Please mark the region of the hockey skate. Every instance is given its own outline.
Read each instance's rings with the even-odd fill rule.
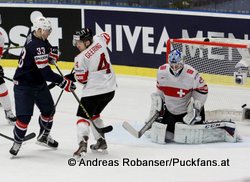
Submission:
[[[10,150],[9,149],[10,154],[13,154],[11,155],[16,156],[18,153],[20,149],[22,144],[14,142],[14,143]]]
[[[36,144],[37,143],[39,145],[45,146],[53,149],[57,149],[58,145],[58,142],[56,140],[52,139],[53,138],[49,135],[50,136],[42,135],[42,134],[38,136]]]
[[[74,157],[78,160],[81,158],[86,156],[87,150],[87,146],[88,136],[84,136],[83,139],[79,144],[79,149],[78,147],[77,151],[74,152],[73,157]]]
[[[95,144],[90,145],[90,150],[91,148],[92,152],[99,152],[105,154],[109,153],[107,151],[107,144],[105,139],[104,138],[100,138],[96,141],[98,142]]]
[[[11,110],[5,110],[5,116],[10,125],[15,125],[16,119],[17,121],[16,115],[15,117]]]

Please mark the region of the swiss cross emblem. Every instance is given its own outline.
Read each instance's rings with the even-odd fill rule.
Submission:
[[[185,96],[185,91],[184,93],[182,89],[181,89],[176,93],[180,96],[178,97],[182,97]]]

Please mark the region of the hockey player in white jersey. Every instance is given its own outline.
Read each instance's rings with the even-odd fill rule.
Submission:
[[[11,106],[11,102],[9,97],[8,90],[5,84],[5,82],[3,78],[4,74],[4,71],[1,65],[0,66],[0,103],[2,104],[5,114],[6,119],[8,120],[9,124],[14,125],[16,121],[16,118],[12,111]],[[4,38],[1,32],[0,33],[0,59],[2,58],[3,54],[4,42]],[[0,16],[0,25],[1,23],[1,14]]]
[[[73,45],[79,49],[80,53],[75,57],[74,64],[74,68],[75,72],[67,76],[70,80],[76,81],[82,85],[82,95],[81,102],[84,107],[94,123],[100,128],[104,126],[103,120],[100,118],[100,114],[106,106],[113,98],[115,93],[116,85],[116,81],[115,74],[112,68],[108,51],[107,46],[110,41],[110,36],[105,32],[98,35],[93,36],[90,28],[84,28],[79,31],[77,31],[73,37]],[[89,125],[97,142],[98,143],[90,145],[91,150],[107,150],[107,144],[105,138],[99,133],[96,130],[92,125],[88,117],[79,105],[77,115],[79,117],[77,123],[77,136],[79,147],[73,155],[78,157],[87,152],[87,144],[89,137],[90,130]]]
[[[166,135],[164,134],[163,143],[167,140],[171,140],[174,138],[175,126],[176,122],[184,122],[189,125],[194,124],[198,124],[202,123],[205,119],[204,105],[207,98],[208,90],[208,86],[196,70],[192,67],[190,65],[184,64],[184,60],[180,51],[176,50],[172,50],[169,56],[169,64],[165,64],[159,67],[157,75],[157,91],[151,94],[152,103],[151,107],[150,116],[151,117],[157,112],[159,112],[165,107],[164,113],[160,122],[162,127],[166,127]],[[151,139],[156,142],[159,138],[157,128],[159,123],[155,122],[151,129]]]
[[[225,120],[205,121],[205,114],[204,105],[206,101],[208,93],[208,88],[206,83],[195,69],[189,65],[185,64],[181,52],[177,50],[172,50],[169,55],[169,64],[165,64],[159,67],[157,75],[157,91],[151,95],[152,101],[150,114],[150,118],[159,112],[164,114],[155,121],[159,122],[153,122],[150,132],[151,141],[158,143],[164,143],[169,141],[173,141],[179,143],[194,144],[214,142],[237,142],[239,138],[237,132],[235,123],[230,120]]]

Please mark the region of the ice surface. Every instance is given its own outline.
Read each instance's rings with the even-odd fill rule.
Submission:
[[[51,134],[59,142],[59,146],[58,150],[52,150],[35,144],[35,139],[29,141],[24,144],[16,158],[12,158],[8,152],[12,145],[12,142],[1,137],[0,140],[0,182],[7,182],[20,181],[18,182],[31,181],[41,182],[48,181],[58,182],[99,181],[117,181],[160,182],[167,181],[172,182],[176,181],[195,182],[225,182],[250,181],[250,122],[238,122],[239,131],[243,139],[242,143],[219,143],[196,145],[190,145],[170,144],[162,145],[151,143],[149,139],[144,136],[139,139],[135,138],[122,128],[122,122],[126,120],[138,129],[144,124],[145,117],[147,118],[150,106],[150,95],[155,89],[155,79],[151,78],[124,76],[117,76],[118,88],[115,97],[102,114],[104,120],[106,125],[113,125],[114,130],[106,136],[108,142],[109,154],[105,155],[88,152],[86,159],[93,161],[97,159],[112,162],[118,161],[119,166],[79,166],[78,162],[76,166],[69,166],[68,161],[72,156],[73,152],[77,149],[76,132],[76,119],[75,115],[77,107],[77,103],[71,93],[64,93],[58,105],[54,120],[54,125]],[[237,87],[209,86],[209,96],[207,104],[207,109],[223,108],[240,110],[241,105],[247,103],[250,107],[250,89],[244,89]],[[123,166],[122,160],[126,158],[133,160],[139,159],[142,160],[170,160],[173,158],[185,161],[194,159],[207,160],[229,160],[229,166],[181,166],[177,164],[170,166],[153,166],[149,167],[137,166]],[[12,131],[14,126],[9,126],[5,120],[3,108],[0,108],[0,132],[13,137]],[[39,128],[38,121],[39,111],[35,106],[34,115],[28,129],[28,132],[38,132]],[[11,82],[6,81],[9,91],[12,103],[14,106],[13,91],[13,86]],[[61,90],[55,87],[52,92],[54,98],[56,101]],[[12,77],[14,69],[5,69],[6,76]],[[79,84],[76,92],[80,97],[81,89]],[[89,143],[94,143],[92,134]],[[64,71],[65,74],[70,71]]]

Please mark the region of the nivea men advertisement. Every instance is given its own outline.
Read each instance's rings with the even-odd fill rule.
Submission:
[[[5,41],[5,48],[10,47],[14,47],[23,46],[25,43],[27,35],[32,31],[32,22],[35,18],[39,16],[43,16],[47,18],[51,21],[52,27],[52,32],[48,39],[53,46],[59,46],[61,54],[61,60],[70,61],[74,59],[74,57],[77,53],[77,49],[72,46],[72,38],[75,31],[80,29],[82,25],[81,20],[81,9],[67,9],[45,8],[20,8],[0,7],[0,12],[2,20],[0,27],[0,32],[4,35]],[[4,59],[17,59],[21,51],[21,47],[20,49],[9,49],[4,52]]]
[[[166,62],[165,56],[166,52],[166,40],[170,38],[189,38],[214,37],[229,38],[250,39],[250,15],[209,14],[205,14],[201,12],[190,12],[163,10],[158,10],[152,11],[144,9],[130,8],[124,8],[120,9],[103,7],[103,9],[98,6],[96,8],[85,6],[74,7],[70,6],[63,6],[55,5],[55,9],[50,6],[49,8],[21,7],[17,8],[11,7],[0,7],[0,11],[2,18],[2,22],[0,29],[5,38],[5,47],[12,47],[24,45],[26,37],[30,32],[32,27],[32,20],[39,15],[43,15],[51,21],[53,30],[49,38],[52,45],[59,46],[61,52],[60,61],[73,61],[78,52],[76,48],[72,46],[72,35],[83,26],[91,28],[95,34],[104,31],[108,32],[111,36],[112,40],[109,45],[110,56],[113,64],[118,65],[123,65],[141,67],[156,68]],[[16,59],[22,49],[10,49],[5,51],[4,58],[12,58]],[[198,62],[197,69],[202,68]],[[201,59],[200,64],[205,64]],[[212,61],[209,65],[215,65]]]
[[[166,62],[165,58],[166,48],[165,42],[169,38],[217,37],[228,38],[250,39],[250,19],[242,19],[230,17],[225,18],[223,17],[214,17],[189,15],[157,13],[133,12],[129,12],[93,10],[84,10],[85,21],[85,25],[90,27],[98,31],[106,31],[111,33],[112,41],[110,47],[112,62],[118,65],[129,65],[133,66],[157,68],[160,65]],[[207,64],[201,61],[201,64]],[[192,12],[184,12],[187,14]],[[199,70],[199,63],[197,65]],[[211,66],[214,63],[210,63]]]

